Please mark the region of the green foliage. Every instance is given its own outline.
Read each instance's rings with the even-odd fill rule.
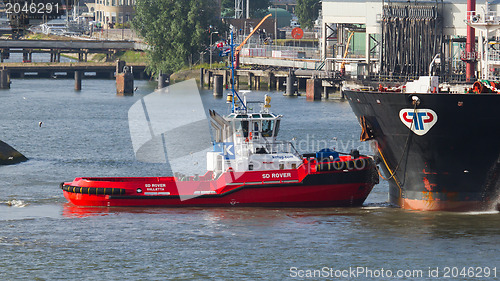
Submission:
[[[299,20],[299,24],[304,28],[310,28],[314,27],[314,21],[318,18],[319,14],[320,2],[319,0],[297,0],[297,5],[295,11],[297,16]]]
[[[217,1],[213,0],[136,0],[136,14],[132,22],[133,27],[144,39],[151,47],[147,52],[148,68],[148,72],[155,74],[161,71],[166,74],[170,74],[188,65],[191,56],[199,53],[208,47],[210,39],[210,32],[217,29],[221,35],[225,30],[219,17],[215,13],[217,6]]]
[[[118,52],[115,56],[121,60],[123,60],[128,63],[137,63],[144,62],[146,58],[146,54],[144,52],[131,51],[127,51],[123,52]]]
[[[102,62],[106,61],[106,54],[98,53],[99,54],[95,54],[92,58],[92,61],[97,62]]]

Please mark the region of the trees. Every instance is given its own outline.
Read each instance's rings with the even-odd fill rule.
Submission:
[[[134,28],[144,39],[149,45],[151,49],[147,51],[148,63],[147,71],[153,74],[160,72],[170,74],[180,69],[188,64],[191,55],[197,55],[209,45],[210,35],[210,25],[214,29],[219,27],[219,33],[222,33],[222,24],[218,15],[215,14],[217,4],[215,0],[136,0],[136,14],[132,22]]]
[[[302,27],[307,28],[312,28],[314,25],[314,21],[318,18],[319,14],[320,2],[319,0],[297,0],[297,5],[295,11],[297,16],[299,20],[299,23]]]

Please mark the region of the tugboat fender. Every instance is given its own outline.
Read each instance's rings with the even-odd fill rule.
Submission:
[[[124,195],[125,193],[125,189],[117,188],[103,188],[85,187],[81,187],[66,185],[63,184],[65,183],[61,183],[60,186],[62,190],[73,193],[77,193],[93,195]]]

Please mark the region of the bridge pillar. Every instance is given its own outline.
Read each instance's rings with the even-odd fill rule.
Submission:
[[[0,89],[10,89],[10,82],[9,71],[3,67],[0,71]]]
[[[82,86],[81,87],[81,83],[83,71],[77,70],[74,72],[75,84],[75,89],[76,91],[80,91]]]

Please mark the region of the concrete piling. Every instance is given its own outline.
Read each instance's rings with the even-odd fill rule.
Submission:
[[[231,74],[229,70],[225,70],[223,76],[223,83],[225,88],[228,89],[230,86],[230,80]]]
[[[200,88],[203,89],[204,87],[204,68],[200,68]]]
[[[274,72],[269,71],[267,74],[268,88],[268,90],[273,90],[273,85],[274,87],[276,83],[276,79],[273,73]]]
[[[10,89],[10,80],[9,73],[7,69],[4,68],[0,70],[0,89]]]
[[[255,86],[254,86],[256,90],[260,90],[261,88],[260,78],[262,77],[258,76],[255,76],[254,78]]]
[[[248,89],[250,90],[254,89],[254,82],[253,84],[254,77],[253,73],[249,72],[248,73]]]
[[[81,82],[83,74],[83,71],[79,70],[76,70],[74,73],[75,85],[75,89],[76,91],[80,91],[82,87],[82,82]]]
[[[307,79],[306,86],[306,100],[309,101],[314,101],[321,100],[321,80],[314,78],[310,79]]]
[[[116,83],[117,95],[133,95],[134,91],[134,78],[133,74],[129,68],[125,66],[122,73],[118,73],[116,76]]]
[[[213,95],[217,97],[222,97],[223,95],[223,76],[221,75],[214,75],[214,80]]]
[[[213,87],[213,73],[212,71],[208,71],[207,75],[208,77],[207,76],[208,80],[208,84],[207,82],[209,88]]]
[[[295,82],[296,78],[293,72],[290,72],[286,79],[286,93],[284,94],[291,96],[291,95],[295,95],[297,91],[295,86]]]

